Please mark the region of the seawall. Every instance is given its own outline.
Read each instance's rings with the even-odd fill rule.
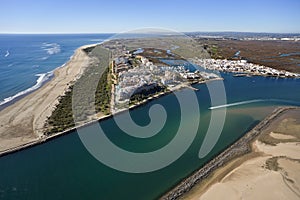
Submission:
[[[160,196],[160,200],[172,200],[179,199],[182,195],[191,190],[193,186],[202,181],[218,168],[221,167],[230,161],[251,151],[250,143],[260,134],[263,129],[267,127],[270,123],[284,112],[291,109],[295,109],[295,107],[280,107],[275,109],[272,113],[258,124],[251,130],[248,132],[238,140],[225,150],[206,164],[181,182],[171,190],[161,197]]]

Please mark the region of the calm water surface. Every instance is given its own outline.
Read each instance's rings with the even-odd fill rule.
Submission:
[[[0,199],[28,199],[32,200],[49,199],[129,199],[155,199],[167,191],[182,179],[201,166],[245,133],[251,127],[268,114],[271,110],[264,110],[266,106],[283,105],[294,105],[300,103],[300,80],[257,77],[233,77],[229,74],[222,74],[225,79],[224,83],[226,88],[228,103],[259,99],[267,100],[228,108],[225,125],[222,134],[213,150],[203,159],[198,159],[198,153],[210,121],[210,100],[206,85],[194,85],[200,90],[196,91],[199,102],[201,117],[198,133],[193,143],[183,156],[166,168],[153,172],[141,174],[133,174],[117,171],[106,166],[94,159],[83,146],[76,132],[71,133],[41,145],[0,158]],[[131,115],[137,124],[144,125],[149,124],[148,110],[154,104],[160,104],[164,106],[168,114],[167,123],[159,134],[147,139],[140,139],[131,137],[124,133],[118,128],[113,119],[106,120],[99,123],[111,141],[124,149],[136,152],[147,152],[161,148],[171,140],[176,132],[180,121],[180,114],[178,101],[174,95],[170,94],[131,111]],[[96,124],[83,128],[88,133],[96,130]],[[183,123],[190,123],[196,113],[191,113],[189,119],[185,119]],[[252,108],[261,108],[254,119]]]

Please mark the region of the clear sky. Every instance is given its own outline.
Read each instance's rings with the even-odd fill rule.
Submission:
[[[0,0],[0,33],[103,33],[108,32],[112,33],[125,32],[130,30],[151,27],[169,29],[182,32],[195,31],[226,31],[259,32],[295,32],[300,33],[300,0],[247,0],[231,1],[221,0],[219,1],[211,0],[109,0],[45,0]]]

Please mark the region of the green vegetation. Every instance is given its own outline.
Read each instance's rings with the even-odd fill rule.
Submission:
[[[143,48],[142,49],[146,48],[150,48],[164,50],[171,50],[171,53],[175,54],[181,57],[186,59],[198,57],[199,58],[208,58],[210,57],[206,50],[204,50],[202,45],[197,43],[197,41],[186,36],[169,36],[171,37],[165,36],[167,37],[147,38],[122,39],[114,40],[112,40],[105,43],[107,47],[108,46],[114,46],[118,43],[119,46],[126,46],[126,50],[133,51],[139,48]],[[164,57],[162,51],[162,54],[158,53],[159,54],[152,56],[155,57]],[[150,61],[155,63],[155,60]],[[149,57],[151,57],[150,54]]]
[[[130,105],[132,105],[140,102],[152,96],[153,96],[158,93],[162,92],[166,92],[167,90],[168,89],[164,86],[156,85],[158,86],[153,87],[153,88],[148,90],[144,89],[141,91],[132,95],[130,99]]]
[[[96,112],[101,112],[106,115],[110,113],[110,109],[111,91],[111,87],[112,85],[110,73],[110,68],[107,68],[102,75],[99,81],[95,95],[95,106]]]
[[[134,67],[140,66],[139,65],[141,62],[141,60],[137,58],[133,58],[135,59],[130,59],[129,62],[129,64],[133,66]]]
[[[47,124],[51,127],[48,131],[47,134],[49,134],[63,131],[74,126],[74,122],[72,112],[72,94],[73,86],[70,86],[69,90],[64,94],[66,95],[59,97],[59,102],[52,114],[48,119]]]
[[[223,58],[222,53],[217,45],[213,44],[209,44],[211,43],[208,44],[204,44],[203,47],[206,51],[210,54],[211,58],[216,59],[224,59],[224,56]]]
[[[84,49],[82,50],[87,53],[87,54],[92,52],[95,48],[95,46],[90,46],[92,47],[88,47]]]
[[[52,114],[48,119],[46,125],[46,129],[45,133],[48,135],[66,130],[67,129],[75,126],[75,122],[81,122],[89,119],[89,117],[99,112],[105,115],[110,113],[111,85],[111,80],[109,64],[110,53],[105,49],[99,46],[93,48],[89,48],[84,51],[91,57],[92,61],[89,67],[85,71],[81,77],[72,85],[69,88],[64,95],[59,98],[59,102]],[[90,91],[96,91],[94,93]]]

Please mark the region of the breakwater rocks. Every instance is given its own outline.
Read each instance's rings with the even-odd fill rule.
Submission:
[[[162,200],[173,200],[178,199],[184,194],[192,189],[192,187],[209,176],[213,171],[229,162],[231,160],[247,153],[251,151],[250,143],[260,134],[262,130],[268,126],[272,121],[285,111],[292,109],[295,109],[295,107],[281,107],[274,110],[271,114],[258,124],[251,130],[229,147],[205,165],[180,183],[174,188],[166,194],[159,199]]]

